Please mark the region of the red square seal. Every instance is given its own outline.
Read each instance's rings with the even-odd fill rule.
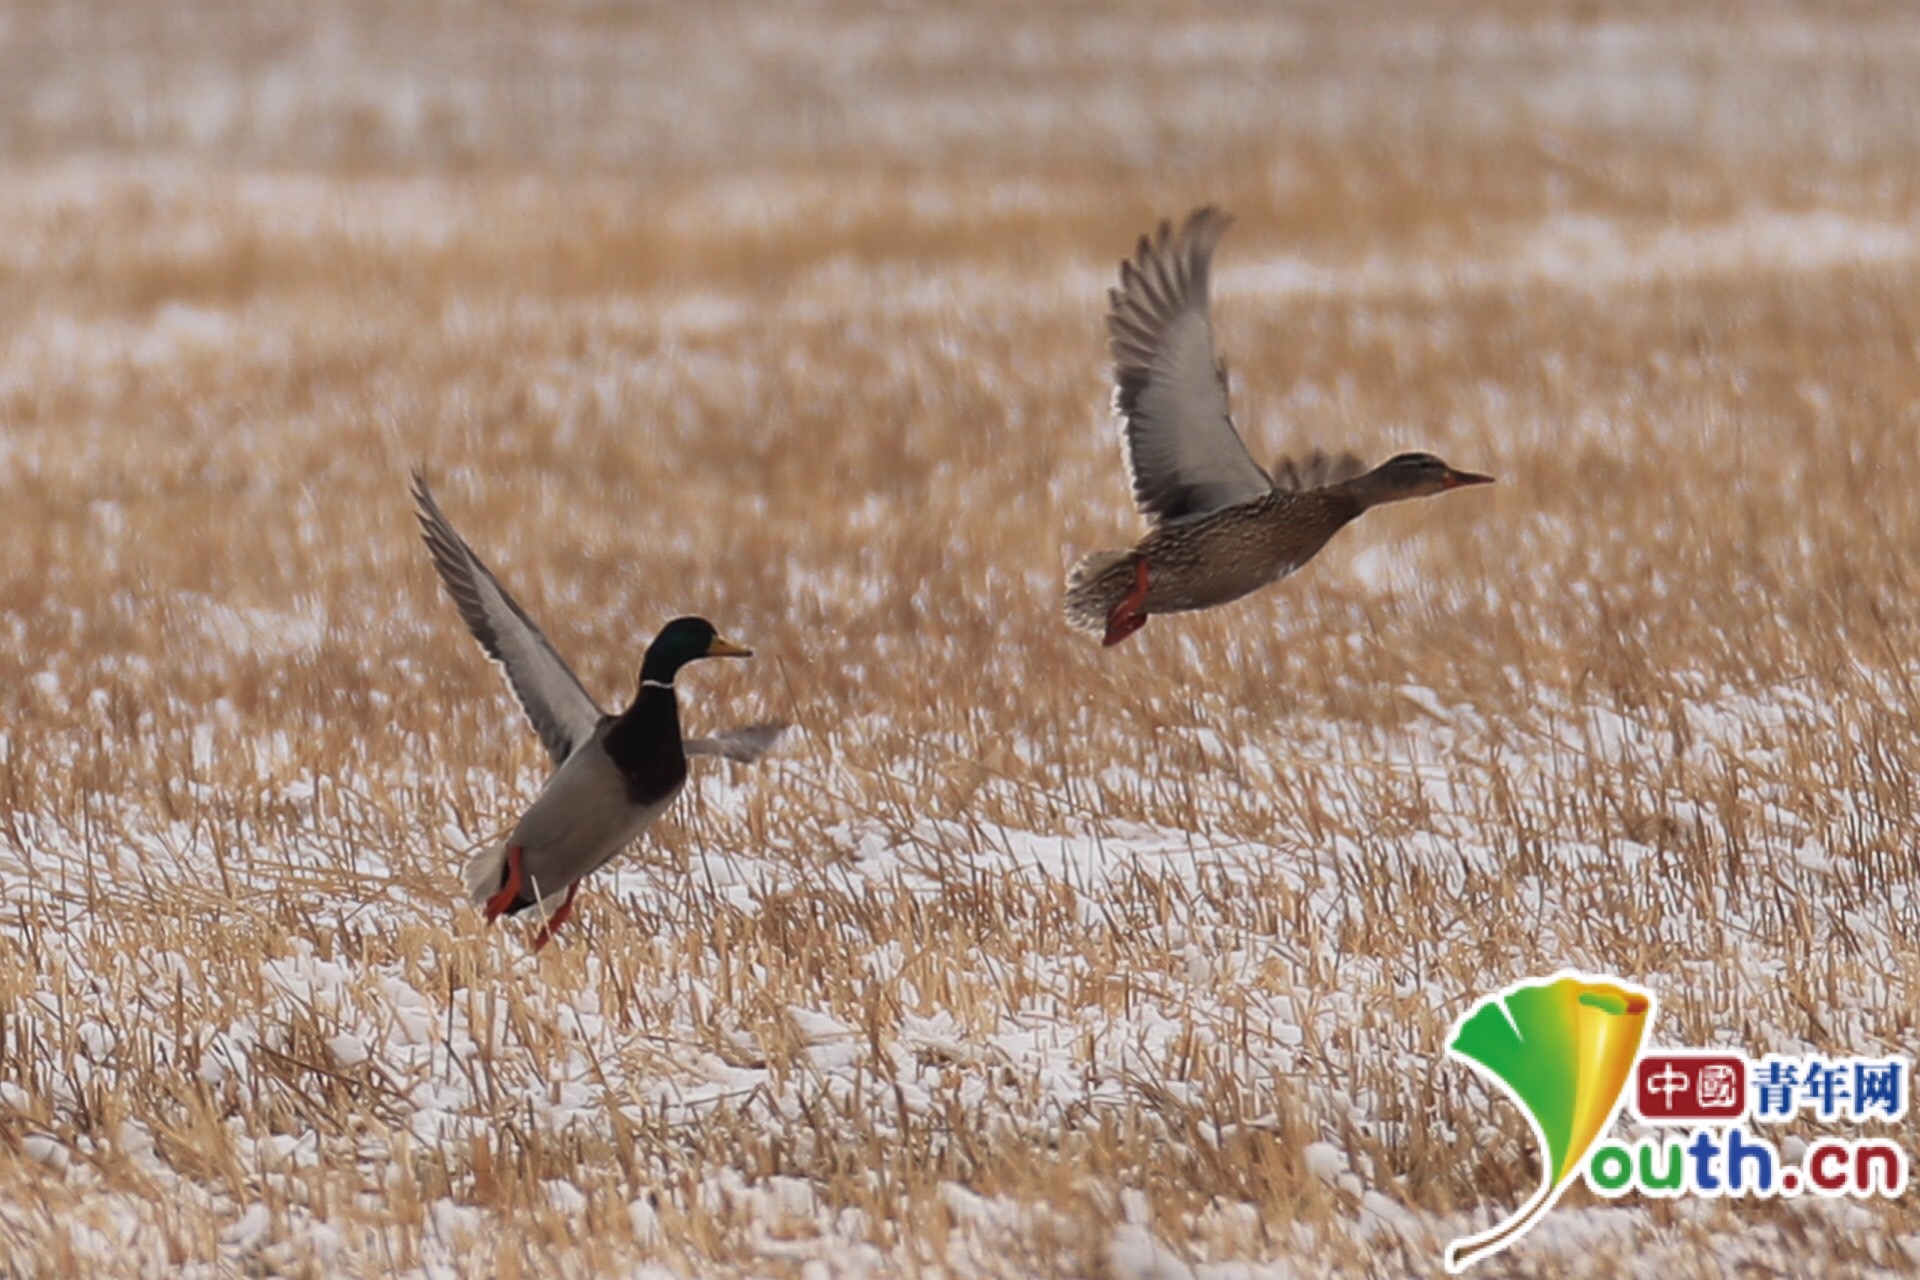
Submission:
[[[1744,1117],[1748,1109],[1747,1060],[1738,1053],[1670,1050],[1643,1054],[1636,1067],[1633,1112],[1639,1119],[1652,1123],[1730,1122]]]

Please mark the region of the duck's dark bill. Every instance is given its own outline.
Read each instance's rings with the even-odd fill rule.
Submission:
[[[1495,483],[1495,478],[1489,475],[1457,471],[1451,471],[1448,480],[1448,487],[1457,487],[1470,485]]]
[[[734,644],[716,635],[706,651],[706,656],[712,657],[716,656],[749,657],[753,656],[753,650]]]

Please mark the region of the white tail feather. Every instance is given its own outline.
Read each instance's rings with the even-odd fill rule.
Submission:
[[[483,905],[500,887],[507,856],[507,844],[503,841],[483,848],[470,859],[464,868],[463,877],[469,900],[476,905]]]
[[[507,857],[508,844],[503,841],[484,848],[471,857],[463,871],[464,884],[470,901],[477,906],[483,906],[501,888]],[[539,899],[539,912],[542,917],[553,915],[565,901],[566,889],[562,888]],[[536,878],[531,886],[535,893],[542,887]]]
[[[1085,555],[1070,571],[1063,599],[1063,610],[1070,627],[1098,633],[1106,626],[1108,614],[1133,586],[1135,552],[1130,550],[1106,550]]]

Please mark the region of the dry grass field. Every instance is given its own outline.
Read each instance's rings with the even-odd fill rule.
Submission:
[[[1536,1185],[1534,1141],[1520,1112],[1442,1054],[1449,1022],[1481,994],[1566,965],[1620,974],[1660,992],[1659,1042],[1791,1053],[1914,1053],[1920,1028],[1920,18],[1897,6],[1511,4],[949,6],[5,2],[0,23],[0,1276],[1399,1276],[1436,1273],[1446,1241],[1500,1219]],[[1217,330],[1254,451],[1427,448],[1500,484],[1370,515],[1283,587],[1103,650],[1059,620],[1064,567],[1137,531],[1106,404],[1104,287],[1141,230],[1208,200],[1237,213],[1217,267]],[[667,823],[583,893],[573,927],[537,956],[523,922],[489,929],[458,898],[463,857],[511,823],[546,775],[534,735],[442,596],[410,520],[405,475],[419,461],[458,524],[607,703],[625,699],[654,628],[699,611],[759,657],[688,670],[682,708],[696,730],[774,714],[798,727],[774,760],[703,768]],[[1600,1202],[1579,1189],[1488,1276],[1910,1275],[1920,1263],[1920,1206],[1902,1201]]]

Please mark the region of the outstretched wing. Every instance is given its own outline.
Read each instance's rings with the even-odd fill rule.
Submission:
[[[1225,373],[1214,352],[1209,315],[1209,276],[1212,253],[1232,219],[1211,205],[1191,214],[1176,235],[1165,221],[1152,238],[1142,237],[1133,257],[1120,265],[1120,286],[1109,291],[1108,327],[1116,387],[1115,406],[1125,420],[1125,440],[1136,502],[1147,518],[1157,524],[1256,499],[1270,491],[1270,479],[1253,460],[1230,418]]]
[[[1331,455],[1316,447],[1300,460],[1284,455],[1275,461],[1272,473],[1274,487],[1283,490],[1304,492],[1339,483],[1362,474],[1366,468],[1362,460],[1350,451]]]
[[[490,658],[501,665],[509,683],[556,766],[590,738],[604,714],[539,629],[445,518],[434,500],[422,472],[412,472],[412,493],[422,534],[442,582],[474,638]]]
[[[685,740],[683,750],[687,756],[704,755],[720,757],[742,763],[750,763],[765,755],[789,725],[782,721],[768,721],[730,728],[709,737]]]

